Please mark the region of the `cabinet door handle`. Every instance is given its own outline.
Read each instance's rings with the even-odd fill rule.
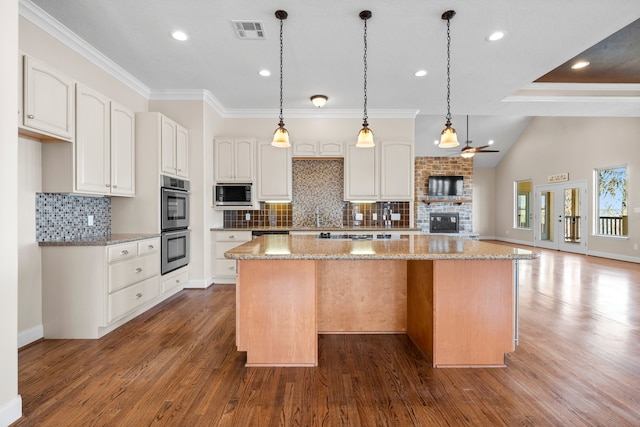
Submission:
[[[135,299],[139,299],[143,296],[142,293],[138,293],[135,295]]]
[[[152,249],[155,247],[153,245],[149,244],[148,247],[148,249]]]
[[[26,118],[30,119],[34,119],[34,115],[30,114],[26,116],[28,117]]]
[[[235,235],[231,235],[230,234],[229,239],[235,239]]]
[[[229,267],[230,270],[234,270],[237,268],[234,266]]]
[[[121,255],[127,255],[129,253],[128,250],[122,250],[121,253]]]
[[[110,187],[112,185],[108,184],[105,184],[106,187]]]
[[[138,267],[139,268],[136,268],[135,272],[138,273],[142,272],[142,268]]]
[[[175,283],[176,282],[178,285],[180,283],[180,279],[176,279]]]
[[[113,188],[117,188],[117,185],[113,185]]]

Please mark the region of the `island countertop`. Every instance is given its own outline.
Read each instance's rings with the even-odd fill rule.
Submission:
[[[494,244],[464,237],[427,235],[402,235],[398,238],[365,240],[341,239],[320,239],[316,236],[302,235],[264,235],[225,252],[225,258],[240,260],[265,260],[269,259],[314,260],[332,259],[337,260],[510,260],[518,260],[537,259],[541,254],[528,250]]]

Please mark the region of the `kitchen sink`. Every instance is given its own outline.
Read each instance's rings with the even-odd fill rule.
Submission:
[[[351,240],[392,240],[402,238],[398,235],[393,235],[389,233],[373,234],[332,234],[329,232],[321,232],[317,237],[318,239]]]

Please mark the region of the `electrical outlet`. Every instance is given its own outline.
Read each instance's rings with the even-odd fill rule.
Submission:
[[[399,221],[401,217],[401,214],[397,213],[392,213],[391,216],[391,220],[394,221]]]
[[[94,216],[92,215],[88,215],[87,220],[88,227],[89,226],[94,226]]]
[[[634,244],[633,248],[634,246],[634,250],[638,250],[638,244]]]
[[[250,213],[246,213],[245,217],[246,221],[249,221],[251,219],[251,215]]]
[[[378,217],[377,219],[377,213],[373,213],[372,215],[372,219],[373,221],[377,221]]]

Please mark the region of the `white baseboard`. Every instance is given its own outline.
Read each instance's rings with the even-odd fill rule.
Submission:
[[[535,246],[533,242],[529,241],[523,241],[515,239],[509,239],[501,237],[496,237],[495,240],[502,241],[509,243],[517,244],[522,245],[534,247]]]
[[[593,251],[587,251],[587,255],[605,258],[623,261],[631,262],[636,263],[640,263],[640,257],[633,257],[629,256],[612,254],[603,252]]]
[[[18,348],[22,347],[38,340],[44,337],[44,332],[42,324],[36,326],[26,330],[18,333]]]
[[[213,282],[213,278],[206,280],[205,279],[189,280],[186,285],[184,285],[183,289],[205,289],[209,287]]]
[[[22,396],[18,395],[0,407],[0,427],[5,427],[10,425],[22,417],[22,402],[21,397]]]

